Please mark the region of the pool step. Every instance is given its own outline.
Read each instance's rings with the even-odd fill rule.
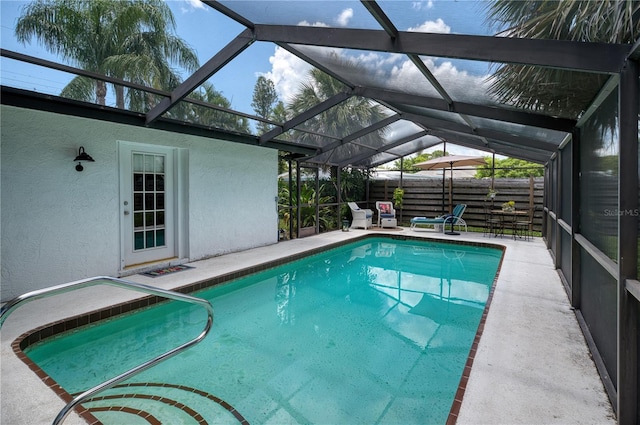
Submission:
[[[158,383],[131,383],[120,385],[105,391],[100,395],[91,399],[82,405],[104,424],[150,424],[154,425],[167,424],[231,424],[248,424],[244,417],[229,404],[217,397],[197,389],[181,385]]]

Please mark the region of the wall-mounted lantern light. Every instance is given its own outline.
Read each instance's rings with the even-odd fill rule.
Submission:
[[[78,163],[75,168],[77,172],[82,172],[84,168],[81,163],[82,161],[89,162],[95,162],[93,158],[85,152],[84,147],[80,146],[77,157],[73,160],[78,162]]]

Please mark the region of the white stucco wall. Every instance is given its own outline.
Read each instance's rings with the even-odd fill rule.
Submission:
[[[187,236],[183,254],[191,261],[277,242],[277,219],[275,199],[277,192],[277,154],[275,150],[197,137],[6,106],[2,106],[0,143],[1,199],[1,269],[0,296],[3,302],[27,291],[97,275],[119,276],[120,270],[120,226],[118,140],[176,147],[188,150],[188,192],[184,194],[187,204]],[[96,160],[86,164],[83,172],[77,172],[73,161],[81,145]]]

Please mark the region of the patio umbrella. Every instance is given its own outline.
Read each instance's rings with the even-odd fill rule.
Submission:
[[[453,169],[454,165],[458,167],[461,166],[473,166],[486,164],[485,157],[477,156],[449,155],[436,158],[413,165],[424,170],[425,170],[450,168],[451,172],[452,184],[453,186]],[[450,199],[449,212],[451,212],[451,207],[452,193]],[[443,199],[444,197],[444,179],[443,177]],[[443,200],[443,210],[444,208],[444,198]]]

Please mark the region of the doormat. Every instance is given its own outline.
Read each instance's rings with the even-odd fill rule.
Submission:
[[[182,271],[184,270],[193,268],[194,267],[183,265],[178,265],[145,272],[140,274],[154,278],[162,276],[173,273]]]

